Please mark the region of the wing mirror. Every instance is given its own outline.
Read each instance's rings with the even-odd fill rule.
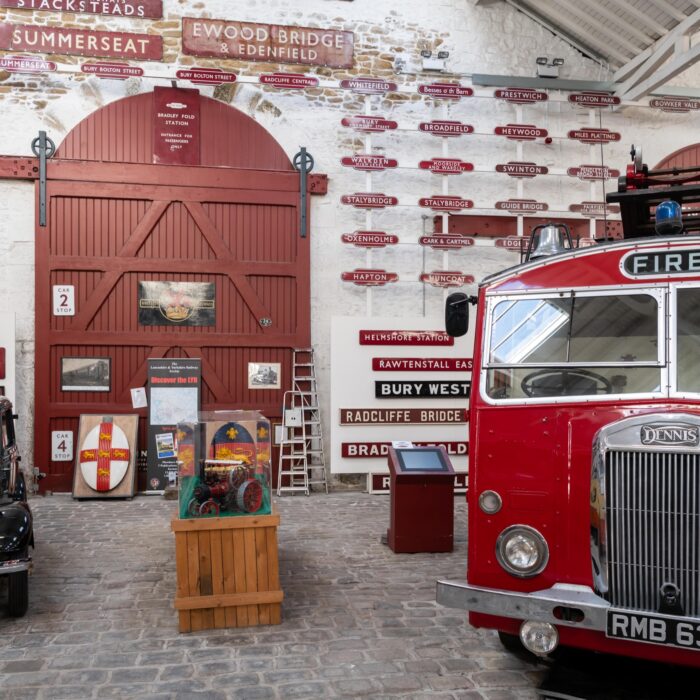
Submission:
[[[462,292],[454,292],[447,297],[445,308],[445,326],[447,334],[453,337],[461,337],[467,333],[469,326],[469,304],[477,304],[477,297],[468,295]]]

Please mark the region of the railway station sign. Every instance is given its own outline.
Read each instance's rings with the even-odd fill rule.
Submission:
[[[226,83],[232,83],[236,81],[237,75],[231,72],[226,72],[220,69],[197,68],[178,70],[176,74],[177,79],[187,80],[195,84],[210,85],[220,85]]]
[[[348,127],[363,132],[381,132],[389,130],[393,130],[398,127],[398,123],[392,120],[388,120],[380,116],[360,115],[355,116],[345,117],[341,120],[342,126]]]
[[[665,97],[650,99],[649,106],[653,108],[659,109],[664,112],[677,113],[686,113],[692,111],[700,110],[700,101],[687,98]]]
[[[80,66],[81,72],[101,78],[110,79],[124,80],[131,77],[141,77],[144,73],[143,68],[120,63],[96,62],[94,63],[85,63]]]
[[[494,167],[496,172],[503,173],[516,178],[532,178],[538,175],[543,175],[548,173],[549,169],[545,166],[538,165],[533,162],[509,161],[508,163],[502,164],[498,164]]]
[[[603,144],[613,142],[621,141],[621,134],[618,132],[613,132],[604,128],[585,128],[581,129],[568,131],[568,139],[577,140],[583,143],[590,144]]]
[[[95,14],[135,18],[147,18],[158,19],[163,17],[162,0],[0,0],[0,7],[29,10]]]
[[[456,158],[432,158],[428,160],[419,161],[419,168],[430,171],[435,174],[460,174],[464,172],[468,172],[473,171],[474,167],[472,163],[466,162]]]
[[[436,82],[428,84],[422,84],[418,86],[418,93],[424,95],[438,98],[449,99],[460,99],[463,97],[468,97],[473,96],[473,89],[462,85],[458,83],[448,83]]]
[[[434,399],[455,398],[469,398],[470,394],[471,381],[375,381],[375,398],[430,398]]]
[[[512,212],[518,214],[538,212],[548,210],[548,204],[543,202],[539,202],[535,200],[527,199],[509,199],[496,202],[494,207],[497,209]]]
[[[576,177],[582,180],[590,181],[610,179],[620,176],[620,170],[610,168],[605,165],[581,165],[577,167],[571,167],[567,169],[568,176]]]
[[[496,98],[504,100],[510,103],[519,104],[529,104],[546,101],[548,100],[548,94],[545,92],[527,88],[508,88],[504,89],[499,89],[495,90],[494,95]]]
[[[467,414],[465,408],[443,408],[437,409],[415,408],[340,408],[340,425],[360,425],[391,424],[395,425],[408,424],[450,424],[467,422]]]
[[[348,156],[341,158],[341,164],[346,167],[350,167],[356,170],[365,171],[382,171],[391,168],[396,168],[398,165],[398,160],[377,154],[353,154],[352,156]]]
[[[464,209],[473,208],[474,204],[473,201],[455,196],[445,196],[436,196],[419,199],[419,206],[433,209],[439,211],[458,211]]]
[[[474,132],[474,126],[457,121],[441,120],[435,120],[428,122],[423,122],[419,123],[419,130],[436,136],[447,137],[453,137],[460,136],[464,134],[470,134]]]
[[[313,76],[296,73],[285,73],[278,72],[270,74],[263,74],[258,77],[261,84],[267,85],[272,87],[288,89],[301,89],[313,87],[317,87],[319,83],[319,79]]]
[[[609,205],[604,202],[589,201],[585,201],[578,204],[572,204],[569,206],[569,210],[589,217],[603,217],[608,214],[616,214],[620,212],[620,208],[619,205]]]
[[[360,94],[383,94],[391,91],[395,91],[399,88],[396,83],[368,77],[360,77],[351,79],[344,79],[340,81],[340,88],[349,89],[354,92]]]
[[[529,124],[514,124],[510,123],[505,125],[495,127],[494,134],[504,136],[510,140],[534,140],[538,138],[543,138],[548,136],[548,130]]]
[[[568,97],[569,102],[583,106],[597,108],[619,105],[622,100],[617,96],[601,92],[582,92],[580,93],[571,93]]]
[[[341,456],[345,458],[352,458],[357,459],[379,457],[387,457],[389,448],[392,446],[392,442],[344,442],[341,446]],[[468,442],[464,441],[434,442],[411,441],[415,447],[432,446],[443,446],[450,456],[468,455]]]
[[[469,284],[473,284],[475,280],[473,276],[458,272],[442,270],[425,273],[420,274],[419,279],[423,283],[442,288],[459,287]]]
[[[372,371],[456,371],[460,372],[472,370],[473,362],[473,358],[459,358],[445,357],[423,358],[399,357],[376,357],[372,359]]]
[[[353,67],[354,33],[349,31],[215,19],[182,17],[182,47],[185,54],[196,56],[281,63],[319,65],[340,68],[349,68]]]
[[[357,231],[347,234],[342,234],[341,239],[342,243],[352,244],[358,247],[369,248],[376,248],[385,247],[388,245],[396,245],[399,241],[399,237],[394,234],[389,234],[382,231]]]
[[[153,148],[153,163],[172,165],[200,165],[200,95],[198,90],[155,86],[154,93],[153,123],[154,127]]]
[[[10,73],[42,73],[53,72],[57,70],[57,65],[53,62],[28,56],[4,56],[0,58],[0,69]]]
[[[443,331],[417,330],[359,330],[359,345],[386,345],[390,346],[399,345],[432,346],[450,346],[454,345],[454,338]]]
[[[399,277],[397,273],[389,272],[382,269],[357,269],[352,271],[342,273],[340,278],[344,281],[348,281],[360,286],[384,286],[385,284],[398,281]]]
[[[384,208],[388,206],[395,206],[399,203],[396,197],[387,195],[382,193],[355,193],[341,196],[341,203],[353,206],[357,208],[371,209],[380,208]]]
[[[460,235],[438,234],[432,234],[434,235],[422,236],[419,239],[419,244],[437,250],[457,250],[466,247],[474,246],[475,242],[474,239]]]

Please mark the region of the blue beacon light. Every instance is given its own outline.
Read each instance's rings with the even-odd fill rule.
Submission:
[[[666,236],[675,235],[682,233],[683,229],[682,213],[680,204],[673,200],[665,200],[657,205],[655,215],[655,230],[658,235]]]

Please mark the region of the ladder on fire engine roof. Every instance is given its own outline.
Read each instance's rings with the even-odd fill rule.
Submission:
[[[283,404],[283,420],[278,474],[277,495],[287,492],[303,491],[308,495],[311,486],[321,485],[328,494],[328,487],[322,429],[315,371],[314,352],[312,348],[298,348],[293,350],[292,390],[285,392]]]

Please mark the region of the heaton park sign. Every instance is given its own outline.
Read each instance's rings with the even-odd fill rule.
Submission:
[[[182,21],[182,44],[184,53],[195,56],[294,64],[319,65],[340,68],[349,68],[353,67],[354,34],[348,31],[212,19],[184,17]]]

